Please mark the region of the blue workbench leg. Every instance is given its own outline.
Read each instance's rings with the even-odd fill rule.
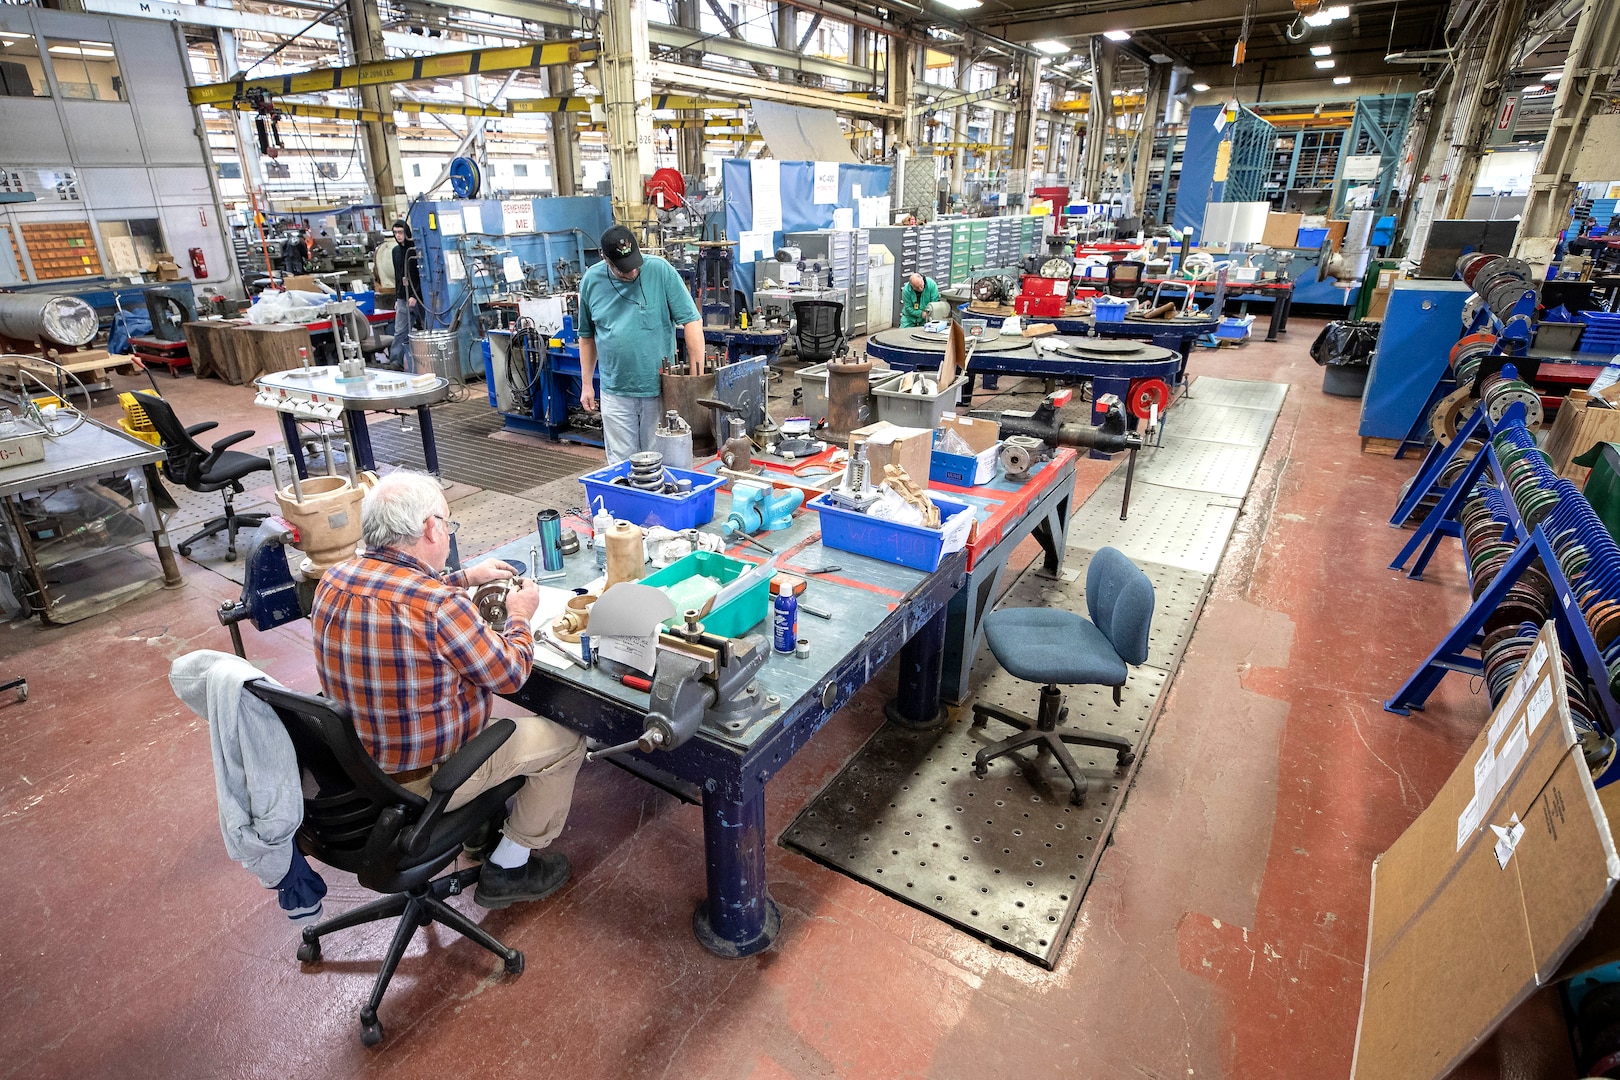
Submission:
[[[365,411],[351,409],[345,411],[344,416],[352,453],[358,469],[366,471],[375,471],[376,467],[373,449],[369,435],[369,429]]]
[[[693,930],[700,943],[715,954],[733,959],[753,955],[768,948],[781,930],[781,914],[768,893],[766,882],[766,841],[763,785],[744,777],[741,783],[741,797],[712,780],[713,788],[703,793],[704,838],[706,858],[707,897],[693,912]]]
[[[435,476],[440,476],[440,468],[430,407],[426,405],[417,407],[421,437],[427,470]]]
[[[280,412],[278,414],[289,453],[292,457],[300,479],[308,479],[309,475],[306,461],[304,457],[296,420],[290,413]]]
[[[946,604],[916,631],[902,647],[899,656],[899,684],[896,697],[885,706],[885,714],[890,721],[905,727],[919,729],[931,728],[945,720],[946,712],[941,702],[942,679],[948,635],[951,604]],[[952,601],[952,605],[965,592],[970,590],[962,589]]]

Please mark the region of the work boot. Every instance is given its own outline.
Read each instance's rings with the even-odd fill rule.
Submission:
[[[569,859],[561,853],[542,850],[532,854],[524,866],[508,869],[487,861],[483,863],[474,897],[476,904],[489,909],[501,909],[517,902],[538,900],[550,895],[566,883],[570,875]]]

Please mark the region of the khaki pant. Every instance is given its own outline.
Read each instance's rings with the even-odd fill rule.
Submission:
[[[551,721],[533,716],[513,717],[517,730],[453,794],[446,809],[454,811],[482,793],[520,775],[527,779],[513,800],[512,808],[502,831],[514,843],[537,850],[548,846],[562,831],[569,811],[575,780],[585,754],[585,738]],[[431,775],[401,785],[417,794],[430,796]]]

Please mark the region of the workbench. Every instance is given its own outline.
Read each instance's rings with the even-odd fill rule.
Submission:
[[[302,366],[300,350],[306,350],[312,363],[334,357],[333,324],[329,318],[306,323],[255,324],[242,320],[203,319],[181,324],[196,377],[217,377],[232,385],[248,385],[261,375]],[[372,327],[393,327],[394,315],[392,311],[365,316]]]
[[[1285,334],[1296,285],[1292,280],[1277,279],[1249,283],[1225,282],[1221,310],[1211,313],[1218,318],[1224,313],[1224,303],[1235,299],[1241,303],[1240,312],[1247,314],[1247,304],[1254,301],[1270,302],[1272,306],[1265,341],[1275,342],[1281,332]],[[1191,285],[1196,295],[1209,294],[1213,300],[1223,289],[1213,280],[1201,280],[1193,282],[1172,278],[1142,279],[1141,286],[1156,288],[1162,285],[1183,287]],[[1176,290],[1179,299],[1180,288]]]
[[[1013,550],[1026,536],[1037,535],[1046,551],[1045,569],[1055,574],[1063,556],[1073,494],[1075,453],[1063,449],[1022,484],[946,490],[970,503],[980,522],[967,549],[946,556],[932,574],[821,546],[816,512],[800,509],[787,530],[764,534],[764,541],[780,555],[776,568],[810,582],[802,601],[835,614],[827,621],[799,612],[799,634],[812,642],[808,659],[772,652],[756,680],[761,692],[775,699],[776,710],[734,731],[703,726],[691,740],[669,752],[632,752],[612,759],[628,770],[703,809],[707,894],[693,915],[694,932],[704,946],[721,956],[742,957],[767,949],[780,930],[780,915],[766,888],[765,784],[897,653],[900,659],[900,684],[887,712],[892,722],[927,728],[940,720],[942,696],[960,699],[982,635],[981,627]],[[598,747],[634,739],[643,730],[649,698],[595,666],[589,670],[540,664],[541,647],[530,679],[509,699],[585,735]],[[590,551],[586,549],[565,559],[565,581],[549,584],[582,587],[600,575]],[[534,534],[492,551],[493,556],[529,563]],[[754,564],[769,557],[740,544],[726,553]],[[713,531],[729,512],[729,496],[720,492]],[[770,616],[748,633],[770,640]],[[830,564],[841,569],[821,576],[806,573]]]
[[[430,406],[448,398],[450,382],[441,376],[425,387],[406,386],[398,389],[378,389],[378,378],[401,378],[400,373],[367,368],[364,382],[339,380],[335,365],[279,371],[256,378],[255,404],[278,411],[287,449],[294,460],[301,478],[309,476],[298,430],[298,421],[331,422],[341,418],[359,469],[376,470],[366,413],[412,409],[416,410],[427,470],[438,476],[439,467]]]
[[[1215,332],[1221,320],[1217,314],[1192,316],[1177,316],[1172,319],[1145,319],[1132,316],[1118,322],[1097,322],[1092,316],[1047,318],[1035,316],[1022,317],[1025,325],[1053,324],[1060,335],[1138,340],[1177,352],[1182,357],[1176,381],[1183,382],[1193,346],[1199,338]],[[958,308],[960,319],[984,319],[988,326],[999,328],[1008,316],[979,313],[971,310],[971,305],[962,305]]]
[[[162,557],[170,542],[154,504],[148,467],[163,460],[164,450],[88,419],[76,429],[56,438],[45,439],[43,460],[0,469],[0,500],[5,505],[0,521],[0,544],[6,549],[0,563],[10,563],[27,588],[18,598],[47,623],[60,625],[72,623],[163,587],[167,579]],[[133,549],[150,541],[160,550],[158,564]],[[114,478],[128,487],[128,495],[97,481]]]
[[[768,365],[774,363],[789,336],[786,330],[769,328],[745,329],[722,327],[704,327],[704,336],[707,344],[722,346],[723,354],[720,363],[726,365],[747,357],[764,356]]]

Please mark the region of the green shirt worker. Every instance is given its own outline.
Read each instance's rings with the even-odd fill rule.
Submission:
[[[600,243],[604,259],[586,270],[579,287],[578,335],[582,375],[581,404],[589,411],[599,406],[592,379],[600,365],[600,406],[608,464],[616,464],[653,447],[654,432],[660,419],[661,371],[675,355],[675,327],[681,327],[688,357],[703,357],[705,342],[699,311],[678,272],[659,256],[644,257],[632,231],[616,224],[602,235]]]
[[[900,327],[905,328],[922,326],[928,321],[930,305],[940,300],[940,294],[934,281],[914,272],[902,289]]]

